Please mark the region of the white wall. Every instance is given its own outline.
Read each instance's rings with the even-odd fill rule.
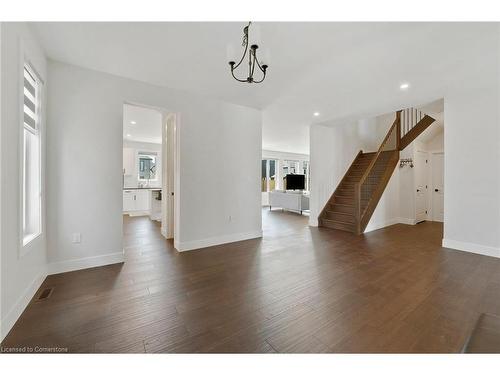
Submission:
[[[134,153],[137,157],[138,152],[144,151],[157,152],[158,158],[157,156],[156,165],[157,163],[156,174],[157,178],[156,181],[150,181],[149,186],[152,187],[162,187],[162,145],[160,144],[144,142],[138,142],[134,141],[124,140],[123,145],[124,148],[130,148],[134,149]],[[137,187],[139,183],[138,172],[138,163],[135,163],[135,169],[133,175],[124,175],[124,182],[123,186],[127,188],[133,187]],[[161,131],[161,124],[159,124],[159,131]]]
[[[434,151],[443,151],[444,149],[444,131],[440,131],[431,139],[426,143],[426,149],[431,152]]]
[[[46,60],[44,54],[28,28],[22,23],[1,23],[1,29],[1,108],[1,183],[1,266],[1,338],[3,339],[26,306],[46,275],[46,236],[47,222],[43,219],[42,235],[29,244],[28,252],[21,256],[20,251],[22,244],[21,211],[21,185],[20,181],[21,165],[21,154],[20,139],[22,127],[21,113],[22,109],[21,105],[23,64],[23,54],[29,60],[46,83]],[[42,150],[42,172],[45,165],[45,150]],[[45,136],[44,131],[45,122],[42,118],[42,141]],[[46,102],[46,90],[42,95],[44,105]],[[45,199],[42,199],[43,214],[45,211]],[[41,110],[45,114],[45,105]]]
[[[445,99],[445,123],[446,129],[444,135],[445,163],[445,200],[444,235],[443,246],[500,257],[500,165],[499,62],[498,53],[500,46],[491,45],[493,55],[486,50],[479,66],[475,67],[473,76],[457,82],[450,87]]]
[[[176,199],[178,210],[175,245],[181,250],[261,236],[260,194],[261,118],[259,111],[175,90],[150,85],[56,62],[49,62],[50,98],[48,112],[48,217],[52,225],[49,229],[49,258],[51,262],[64,262],[61,268],[66,269],[74,264],[79,266],[82,258],[93,257],[109,262],[119,260],[122,249],[122,195],[122,106],[125,101],[167,109],[181,114],[177,125],[179,172]],[[82,233],[82,244],[73,245],[70,240],[73,232]],[[100,163],[103,156],[107,157],[108,163]],[[83,177],[89,175],[95,176],[92,180]]]

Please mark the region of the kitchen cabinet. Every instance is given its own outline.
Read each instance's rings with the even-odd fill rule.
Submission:
[[[148,214],[151,208],[151,191],[147,189],[142,190],[140,189],[130,189],[123,191],[123,211],[133,214]]]
[[[161,189],[152,189],[151,192],[151,200],[150,213],[149,215],[151,220],[154,220],[161,221],[162,205],[162,200],[161,202],[162,196]]]
[[[135,204],[136,210],[141,211],[146,211],[150,210],[150,201],[151,191],[149,190],[137,190],[135,193]]]
[[[135,174],[135,149],[131,148],[125,148],[127,147],[123,148],[123,174],[127,176],[131,176]]]
[[[125,212],[134,211],[135,207],[135,196],[133,190],[124,190],[123,193],[123,211]]]

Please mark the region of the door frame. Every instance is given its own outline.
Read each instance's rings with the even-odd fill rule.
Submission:
[[[443,155],[443,182],[444,180],[444,150],[437,150],[433,151],[429,151],[430,157],[429,180],[432,188],[431,189],[431,194],[433,191],[434,184],[433,177],[433,170],[435,167],[435,159],[434,159],[436,155]],[[435,220],[435,213],[433,195],[432,195],[430,199],[430,215],[428,215],[432,221],[436,221],[440,222],[442,221]],[[443,213],[444,211],[444,196],[443,194]],[[444,221],[444,214],[443,216],[443,223]]]
[[[177,226],[178,201],[176,192],[177,180],[176,171],[178,167],[177,156],[177,125],[180,115],[177,113],[168,112],[164,113],[162,127],[162,152],[163,171],[162,190],[163,194],[162,209],[162,235],[168,239],[176,239],[175,235]],[[166,222],[166,228],[164,224]]]
[[[167,227],[172,228],[171,234],[162,224],[161,229],[161,234],[166,238],[174,239],[174,246],[179,233],[180,214],[179,210],[180,194],[177,193],[180,185],[180,165],[178,151],[180,123],[180,113],[171,111],[161,107],[153,106],[137,102],[124,100],[122,106],[126,104],[156,110],[162,114],[162,122],[161,126],[162,132],[162,217],[162,223],[167,219]],[[163,153],[166,144],[165,137],[163,133],[168,117],[173,115],[173,126],[169,127],[172,134],[170,138],[173,143],[172,147],[168,147],[167,154],[171,154],[169,158],[172,164],[165,175],[164,171],[168,163],[164,162],[167,155]],[[173,210],[169,210],[164,203],[166,195],[163,190],[164,185],[168,178],[173,180],[171,194],[174,198],[172,204]],[[123,108],[122,110],[122,135],[123,133]],[[123,185],[119,196],[123,196]],[[172,212],[172,215],[167,215],[167,212]],[[171,220],[171,225],[168,225],[168,220]],[[123,136],[122,138],[122,151],[123,149]],[[123,214],[123,206],[122,211]]]
[[[416,149],[414,157],[415,161],[416,168],[418,168],[418,164],[416,162],[418,153],[426,154],[427,166],[427,170],[424,174],[426,181],[425,205],[426,214],[424,220],[418,220],[417,217],[417,169],[415,169],[416,172],[414,178],[414,220],[415,224],[424,221],[428,221],[430,216],[429,213],[429,191],[428,187],[430,183],[429,182],[429,169],[430,171],[429,164],[429,151],[421,149]]]

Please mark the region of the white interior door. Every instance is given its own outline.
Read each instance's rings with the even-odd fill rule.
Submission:
[[[427,205],[428,197],[427,199],[428,183],[428,153],[423,151],[416,151],[415,170],[416,194],[415,203],[416,201],[416,222],[419,222],[427,220]]]
[[[174,197],[175,185],[175,169],[176,141],[176,115],[171,113],[165,115],[164,122],[162,129],[163,171],[164,171],[162,189],[162,234],[168,239],[174,238],[174,215],[175,201]]]
[[[444,153],[436,153],[432,155],[432,198],[432,211],[433,221],[437,221],[442,222],[444,221]]]

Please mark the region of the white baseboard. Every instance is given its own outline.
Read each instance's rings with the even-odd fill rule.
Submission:
[[[95,267],[124,262],[124,252],[122,251],[101,256],[97,256],[59,262],[49,263],[42,273],[34,279],[30,285],[25,290],[8,313],[6,314],[5,318],[0,321],[0,341],[4,339],[12,328],[30,302],[45,279],[49,275]]]
[[[174,246],[179,252],[193,250],[201,248],[219,245],[223,244],[251,239],[258,238],[262,237],[262,230],[258,231],[243,233],[234,234],[210,238],[201,240],[189,241],[184,242],[174,241]]]
[[[48,265],[48,275],[56,274],[73,271],[102,266],[118,263],[124,262],[124,254],[123,250],[121,251],[104,255],[83,258],[65,261],[50,263]]]
[[[398,218],[398,223],[403,224],[410,225],[414,225],[416,224],[416,220],[415,219],[405,218]]]
[[[365,229],[364,233],[367,233],[376,230],[381,229],[388,226],[396,224],[400,224],[415,225],[415,220],[410,219],[406,218],[395,218],[383,222],[371,223],[368,224],[367,229]],[[310,217],[309,222],[309,226],[314,227],[318,227],[319,223],[318,224],[318,219],[315,219]]]
[[[453,240],[447,239],[442,239],[442,246],[446,248],[467,252],[493,257],[500,258],[500,248],[487,246],[471,243]]]
[[[32,282],[25,290],[5,317],[0,323],[0,331],[1,341],[5,338],[25,309],[47,276],[46,272],[41,272]]]
[[[124,212],[124,214],[128,214],[130,217],[143,216],[149,216],[151,212],[150,210],[146,210],[142,211],[132,211]]]
[[[383,222],[369,223],[366,228],[364,232],[365,233],[367,233],[373,231],[392,225],[400,223],[399,218],[395,218]]]

